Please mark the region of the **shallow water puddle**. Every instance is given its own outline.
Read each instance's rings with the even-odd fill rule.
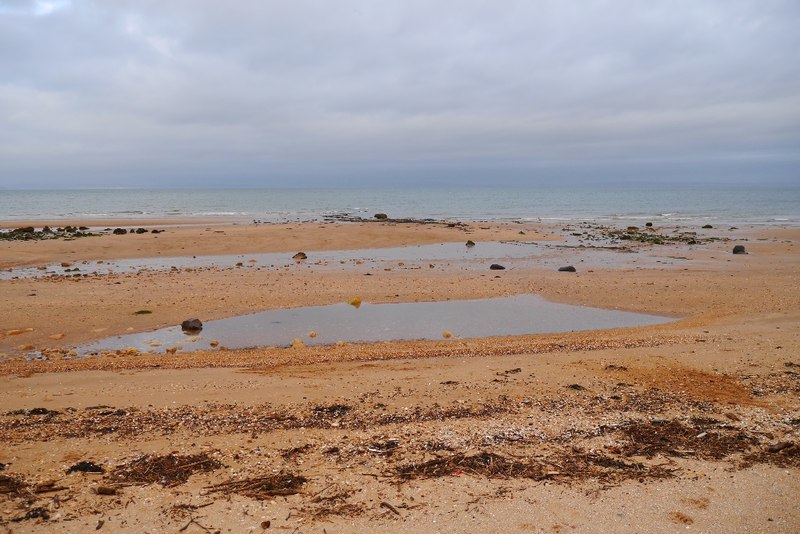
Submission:
[[[187,335],[178,326],[150,332],[133,334],[105,339],[77,348],[82,356],[105,350],[117,350],[132,347],[141,351],[164,352],[172,346],[184,351],[209,348],[211,340],[229,348],[264,346],[289,346],[294,339],[300,339],[307,345],[333,344],[337,342],[374,342],[398,340],[434,340],[548,333],[642,326],[670,322],[672,318],[627,312],[553,303],[535,295],[521,295],[509,297],[479,300],[409,303],[375,304],[364,303],[359,308],[346,304],[273,310],[207,322],[199,334]]]

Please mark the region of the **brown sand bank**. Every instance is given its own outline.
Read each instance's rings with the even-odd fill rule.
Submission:
[[[73,279],[0,280],[4,311],[2,347],[11,356],[19,345],[68,346],[102,336],[175,324],[189,315],[210,319],[260,309],[341,302],[356,294],[372,302],[461,299],[535,292],[555,300],[683,317],[680,321],[656,327],[507,338],[286,349],[216,350],[166,356],[117,356],[78,361],[25,362],[15,358],[0,364],[0,464],[0,525],[15,532],[141,531],[432,532],[629,532],[722,531],[795,532],[800,526],[796,505],[800,459],[800,308],[798,231],[735,234],[736,240],[656,245],[639,242],[609,265],[606,251],[563,250],[564,265],[579,257],[578,273],[561,273],[531,262],[510,270],[464,269],[458,262],[382,267],[369,270],[257,269],[239,268],[110,275]],[[561,229],[479,224],[471,235],[455,228],[369,226],[270,227],[272,250],[367,247],[450,241],[510,239],[519,232],[567,237]],[[245,228],[235,247],[222,238],[205,251],[240,250],[264,227]],[[12,243],[11,248],[43,244],[38,261],[61,261],[55,242]],[[78,258],[130,257],[97,255],[88,239],[69,242]],[[180,228],[191,254],[207,232],[202,228]],[[83,460],[102,468],[104,473],[66,472]],[[746,244],[749,255],[730,255],[733,244]],[[151,315],[132,315],[141,307],[153,310]],[[635,264],[646,253],[654,258]]]

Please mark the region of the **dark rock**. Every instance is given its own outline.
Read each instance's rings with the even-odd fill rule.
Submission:
[[[93,473],[104,473],[105,470],[100,466],[92,462],[88,461],[82,461],[73,465],[67,470],[67,474],[70,474],[74,472]]]
[[[490,266],[490,270],[504,270],[507,269],[503,266],[499,264],[491,264]]]
[[[303,252],[299,252],[292,256],[292,260],[293,259],[297,261],[305,260],[307,259],[307,255]]]
[[[50,234],[54,233],[52,229],[48,226],[45,226],[42,231],[44,233]]]
[[[701,227],[704,229],[711,229],[714,227],[710,224],[707,224]]]
[[[85,226],[81,226],[80,225],[79,230],[84,231],[89,230],[89,227]]]
[[[747,254],[745,247],[742,245],[735,245],[732,252],[734,254]]]
[[[155,234],[161,233],[164,231],[162,230],[154,229],[150,231],[152,232],[150,233]]]
[[[474,241],[470,240],[467,240],[465,244],[468,248],[474,247],[475,245]]]
[[[576,268],[574,266],[570,265],[568,266],[564,266],[559,268],[558,271],[561,272],[576,272]]]
[[[66,233],[72,233],[76,232],[77,229],[73,226],[66,226],[65,225],[64,230]]]
[[[144,228],[139,228],[135,230],[136,234],[143,234],[147,232],[148,231]]]
[[[652,222],[648,222],[644,225],[647,227],[653,227],[653,223]]]
[[[380,220],[384,220],[388,219],[388,215],[384,213],[376,213],[374,216],[375,219]]]
[[[582,391],[586,389],[586,388],[581,385],[576,383],[577,384],[572,384],[565,386],[569,389],[572,389],[578,391]]]
[[[35,231],[34,227],[30,226],[32,227],[21,227],[14,230],[13,229],[13,233],[21,234],[22,233],[34,233]]]
[[[202,322],[198,319],[190,319],[182,322],[181,327],[184,332],[196,332],[201,331],[203,327]]]
[[[116,228],[113,230],[113,234],[118,235],[122,235],[127,234],[127,230],[122,228]]]

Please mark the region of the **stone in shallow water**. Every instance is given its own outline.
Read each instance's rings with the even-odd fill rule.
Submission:
[[[490,266],[490,270],[504,270],[506,269],[503,265],[497,264],[491,264]]]
[[[575,267],[570,265],[571,266],[564,266],[559,268],[558,271],[563,272],[576,272],[576,268]]]
[[[193,319],[186,320],[181,323],[181,329],[186,332],[195,332],[203,329],[203,325],[201,321],[197,318]]]

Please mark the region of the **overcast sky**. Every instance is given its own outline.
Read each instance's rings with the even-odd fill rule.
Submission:
[[[0,0],[0,187],[383,185],[618,182],[800,183],[800,3],[796,0],[579,1],[321,0]]]

